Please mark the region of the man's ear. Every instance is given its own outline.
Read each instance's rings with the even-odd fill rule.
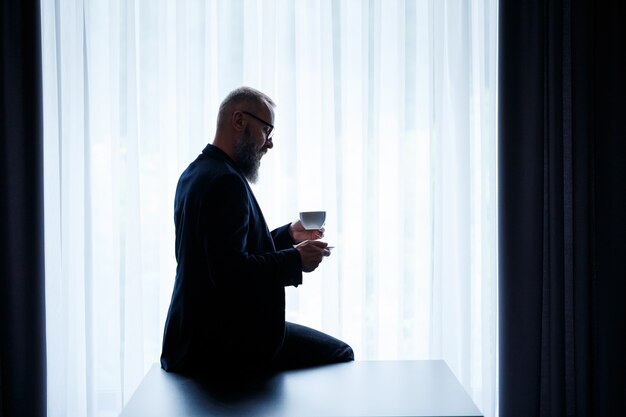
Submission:
[[[232,113],[231,120],[231,124],[234,130],[240,132],[240,131],[244,131],[247,122],[243,116],[242,112],[238,110],[237,110]]]

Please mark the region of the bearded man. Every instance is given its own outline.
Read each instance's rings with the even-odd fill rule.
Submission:
[[[165,371],[200,373],[219,376],[255,373],[349,361],[354,359],[353,351],[347,344],[321,332],[285,321],[285,286],[297,286],[302,283],[302,272],[312,272],[330,252],[322,238],[324,230],[305,230],[299,220],[270,231],[248,182],[256,182],[261,159],[273,146],[274,102],[260,91],[242,86],[229,94],[220,105],[215,138],[180,176],[175,197],[176,256],[177,262],[176,280],[164,332],[161,366]]]

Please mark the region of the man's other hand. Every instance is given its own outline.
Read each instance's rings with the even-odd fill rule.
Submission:
[[[330,252],[327,248],[328,244],[324,242],[311,240],[307,240],[295,246],[300,254],[302,263],[302,272],[311,272],[316,269],[323,259],[324,256],[329,256]]]
[[[306,230],[299,219],[297,221],[290,224],[289,228],[289,232],[292,238],[296,244],[303,242],[307,240],[317,240],[323,238],[325,229],[323,227],[319,229]]]

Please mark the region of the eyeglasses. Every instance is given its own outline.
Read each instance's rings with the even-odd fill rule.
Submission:
[[[253,118],[262,123],[268,127],[269,127],[269,131],[267,131],[267,140],[272,140],[272,135],[274,127],[273,125],[251,113],[246,111],[242,111],[242,113],[247,115]]]

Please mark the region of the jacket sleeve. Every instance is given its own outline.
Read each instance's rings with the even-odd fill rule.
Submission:
[[[277,249],[285,249],[292,248],[295,243],[292,238],[289,232],[289,227],[291,223],[285,225],[273,230],[271,233],[274,243],[274,244]]]
[[[267,285],[299,285],[302,281],[302,268],[300,254],[292,247],[261,253],[253,253],[247,248],[254,247],[255,242],[248,242],[250,235],[250,212],[247,188],[243,179],[233,173],[218,177],[213,183],[202,201],[202,215],[200,232],[203,236],[205,256],[210,260],[210,265],[216,285],[227,287],[244,285],[251,288]]]

